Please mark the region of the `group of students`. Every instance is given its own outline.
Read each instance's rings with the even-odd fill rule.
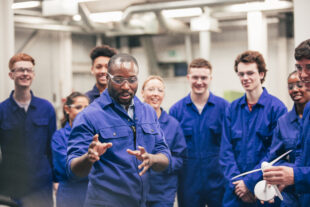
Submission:
[[[263,56],[258,51],[246,51],[237,56],[233,67],[245,91],[244,96],[230,103],[208,90],[212,80],[212,66],[209,61],[201,58],[194,59],[188,66],[187,79],[191,87],[190,93],[172,106],[168,114],[161,106],[165,93],[165,84],[160,76],[150,76],[144,81],[141,92],[143,103],[135,96],[138,86],[139,67],[135,58],[129,54],[119,53],[113,48],[106,45],[95,47],[90,54],[92,62],[91,72],[97,78],[93,89],[84,94],[75,91],[67,97],[63,107],[62,128],[56,131],[56,118],[54,109],[49,102],[33,95],[30,87],[35,74],[34,70],[35,60],[25,53],[15,54],[9,61],[9,76],[14,82],[15,88],[8,99],[0,104],[0,144],[2,155],[0,163],[0,195],[9,196],[18,206],[29,207],[53,206],[52,182],[56,191],[56,207],[72,206],[101,207],[173,207],[176,193],[179,207],[210,207],[307,206],[309,199],[310,171],[308,158],[309,118],[309,106],[304,110],[310,97],[310,39],[303,42],[295,49],[296,70],[288,76],[288,91],[294,103],[292,110],[288,112],[284,104],[277,98],[269,93],[262,85],[265,79],[267,71]],[[278,184],[285,200],[275,199],[267,203],[260,202],[253,193],[255,184],[263,178],[270,184]],[[247,171],[259,168],[263,161],[270,161],[290,149],[294,150],[279,163],[284,166],[271,167],[261,172],[246,175],[235,180],[230,180],[235,176]]]

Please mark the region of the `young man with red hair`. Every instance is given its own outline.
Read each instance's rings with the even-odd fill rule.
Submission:
[[[56,116],[53,106],[46,100],[34,96],[30,88],[35,75],[34,67],[35,61],[32,57],[24,53],[20,53],[13,56],[9,62],[9,76],[14,82],[15,87],[8,98],[0,104],[0,144],[2,151],[2,160],[0,164],[0,194],[11,197],[15,201],[21,206],[26,207],[53,207],[52,194],[52,174],[50,141],[53,134],[56,129]]]

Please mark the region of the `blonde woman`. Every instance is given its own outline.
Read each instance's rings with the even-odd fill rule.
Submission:
[[[150,183],[150,189],[149,193],[147,197],[147,207],[172,207],[174,202],[177,189],[178,177],[178,170],[182,167],[183,163],[183,158],[185,153],[186,145],[184,136],[181,128],[177,120],[172,117],[165,112],[161,107],[162,102],[164,98],[165,92],[165,87],[163,79],[159,76],[151,76],[147,78],[142,87],[142,94],[144,101],[153,107],[156,112],[160,125],[161,129],[163,130],[166,141],[170,149],[172,157],[171,162],[171,168],[163,172],[156,172],[151,170]]]

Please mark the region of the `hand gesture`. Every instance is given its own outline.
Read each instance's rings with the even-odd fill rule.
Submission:
[[[111,142],[105,143],[101,143],[98,139],[99,135],[97,133],[95,136],[94,134],[93,140],[89,146],[87,156],[88,156],[88,160],[93,163],[99,160],[101,155],[102,155],[106,152],[108,148],[112,147],[112,143]]]
[[[143,162],[138,166],[138,169],[142,169],[142,171],[138,174],[141,176],[153,165],[152,161],[153,155],[146,152],[147,151],[143,148],[145,147],[138,146],[138,150],[133,150],[127,149],[127,151],[130,155],[134,155],[139,160]]]

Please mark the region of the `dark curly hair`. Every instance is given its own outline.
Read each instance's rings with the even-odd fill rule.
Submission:
[[[110,58],[116,54],[117,54],[117,50],[116,49],[111,47],[107,45],[100,45],[102,46],[98,46],[94,48],[93,48],[90,54],[90,57],[92,61],[92,65],[93,64],[96,58],[102,56],[106,57],[110,57]]]

